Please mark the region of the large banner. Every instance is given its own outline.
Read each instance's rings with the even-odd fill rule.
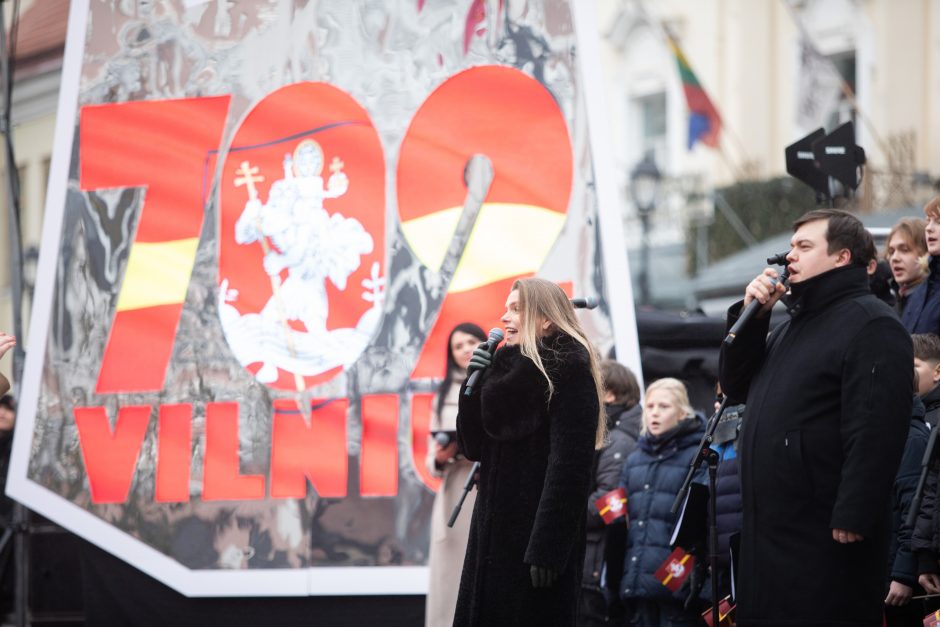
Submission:
[[[513,280],[535,274],[559,282],[574,296],[596,296],[602,306],[579,315],[603,355],[616,345],[620,360],[640,372],[619,206],[595,138],[603,137],[598,83],[595,41],[576,49],[575,25],[594,36],[590,3],[555,0],[331,0],[96,2],[73,0],[37,287],[9,488],[13,497],[187,595],[419,594],[426,590],[429,517],[437,481],[425,470],[434,388],[444,372],[447,335],[461,321],[497,327]]]

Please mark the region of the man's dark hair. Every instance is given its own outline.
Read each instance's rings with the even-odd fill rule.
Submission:
[[[635,376],[628,368],[613,360],[605,360],[600,363],[600,368],[605,392],[611,392],[614,396],[613,403],[623,405],[629,408],[637,404],[640,399],[639,385]]]
[[[912,334],[913,351],[914,357],[923,361],[930,361],[940,363],[940,336],[932,333],[923,333],[921,334]]]
[[[836,209],[816,209],[806,213],[793,223],[794,232],[807,223],[819,220],[827,220],[826,240],[828,244],[827,251],[831,256],[843,249],[848,249],[851,256],[851,263],[858,266],[867,267],[870,261],[877,258],[877,251],[872,237],[859,219],[850,213]]]

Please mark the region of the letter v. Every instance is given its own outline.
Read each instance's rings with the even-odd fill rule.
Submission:
[[[105,407],[75,408],[74,414],[93,503],[122,503],[127,500],[137,461],[149,422],[151,411],[149,406],[120,407],[117,420],[112,432]]]

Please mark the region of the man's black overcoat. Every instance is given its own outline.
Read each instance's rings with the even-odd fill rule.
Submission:
[[[731,347],[722,347],[720,378],[723,390],[735,399],[748,399],[740,443],[743,515],[741,553],[738,578],[738,625],[862,625],[881,626],[891,495],[909,424],[912,398],[913,357],[911,340],[892,310],[869,293],[865,268],[848,265],[793,285],[789,305],[790,319],[767,340],[768,318],[751,320]],[[859,543],[839,544],[832,539],[832,528],[857,532],[866,538]],[[729,310],[729,326],[740,312],[740,303]]]
[[[496,352],[492,365],[481,377],[482,384],[470,398],[461,393],[457,427],[461,450],[469,459],[481,462],[478,491],[460,586],[454,626],[541,625],[575,625],[585,543],[585,505],[590,489],[599,404],[586,350],[567,335],[556,334],[540,342],[540,355],[555,387],[549,402],[547,382],[532,360],[522,355],[518,346],[506,346]],[[536,589],[531,585],[530,564],[550,568],[561,574],[553,587]]]

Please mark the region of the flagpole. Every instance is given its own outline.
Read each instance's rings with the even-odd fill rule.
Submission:
[[[681,47],[664,22],[650,14],[641,0],[636,3],[643,19],[657,30],[667,43],[671,43],[688,62]],[[720,108],[715,103],[714,99],[709,99],[721,120],[722,129],[725,134],[729,135],[742,159],[746,164],[749,160],[745,148],[739,137],[727,121]],[[726,166],[732,173],[736,180],[741,180],[745,170],[733,160],[719,138],[718,149],[719,155]]]
[[[886,144],[877,131],[870,119],[860,107],[852,88],[828,58],[820,54],[811,37],[789,0],[781,0],[805,42],[819,58],[825,59],[832,65],[832,69],[839,81],[840,88],[843,94],[849,101],[884,156],[891,171],[895,169],[894,159]]]

